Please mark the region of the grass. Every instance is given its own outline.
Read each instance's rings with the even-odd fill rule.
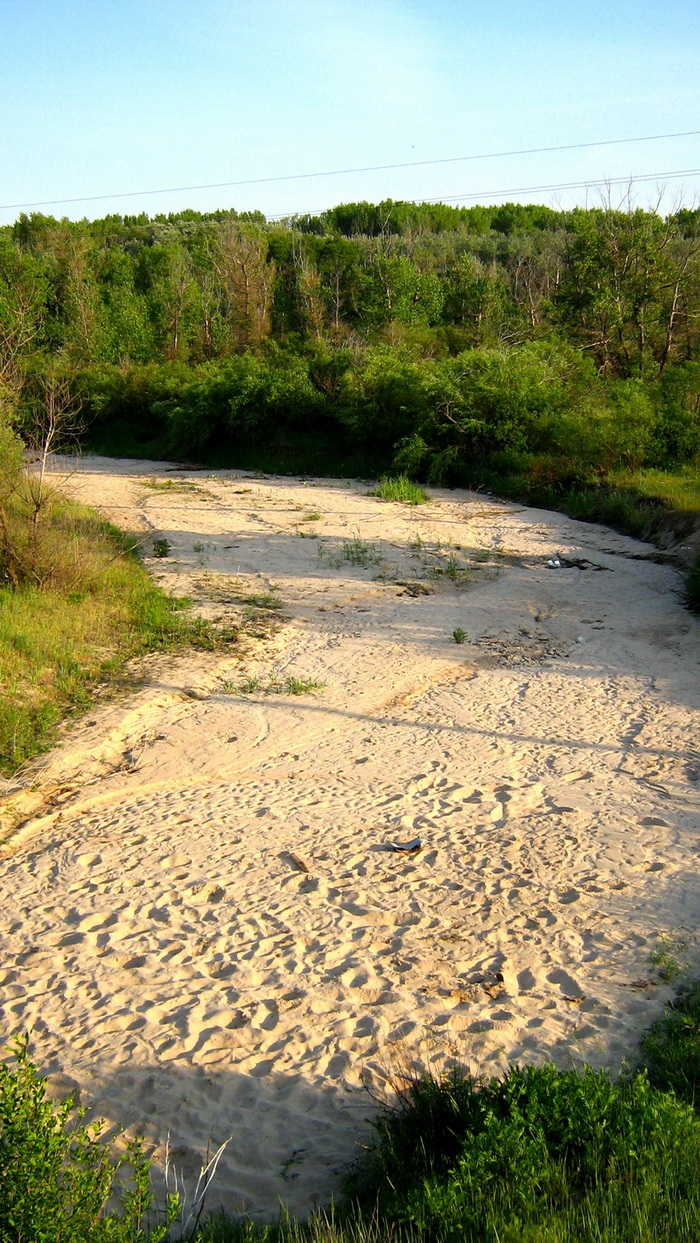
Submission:
[[[459,627],[453,631],[452,636],[453,639],[456,644],[461,645],[466,641],[467,635],[466,631],[463,628]]]
[[[690,611],[696,613],[700,613],[700,555],[694,562],[685,584],[685,602]]]
[[[273,676],[266,681],[258,676],[249,676],[239,682],[227,681],[222,684],[222,690],[228,694],[252,694],[256,693],[300,695],[315,692],[324,689],[324,683],[314,679],[303,677],[288,676],[281,680]]]
[[[385,476],[378,481],[376,488],[369,494],[387,501],[391,501],[406,504],[413,506],[428,503],[429,497],[424,489],[405,475],[400,475],[395,477]]]
[[[665,934],[660,937],[658,944],[654,947],[649,955],[649,964],[656,969],[659,978],[663,983],[675,984],[683,974],[684,966],[681,956],[687,947],[686,941],[681,938],[673,938]]]
[[[344,541],[341,545],[330,548],[324,544],[319,544],[318,553],[319,560],[324,560],[335,568],[340,568],[345,564],[364,567],[381,564],[382,556],[376,545],[363,540],[358,534],[349,539]]]
[[[149,477],[140,481],[142,487],[146,488],[153,491],[164,492],[197,492],[201,491],[197,484],[192,481],[183,479],[163,479],[156,477]]]
[[[608,481],[611,486],[625,492],[630,492],[641,498],[660,500],[677,511],[689,513],[700,514],[700,473],[697,468],[685,467],[673,472],[648,469],[634,472],[613,472],[608,477]]]
[[[674,1091],[678,1098],[700,1109],[700,980],[681,988],[676,998],[644,1034],[641,1045],[642,1063],[652,1084],[661,1089]]]
[[[318,691],[324,688],[324,683],[310,678],[298,678],[290,676],[285,679],[283,684],[283,688],[286,693],[294,695],[299,695]]]
[[[277,611],[283,608],[281,599],[275,593],[263,593],[244,595],[238,597],[240,603],[259,609]]]
[[[153,541],[152,550],[153,556],[156,558],[165,558],[169,556],[171,546],[169,541],[165,538],[158,538]]]
[[[430,565],[429,570],[429,576],[433,579],[449,578],[452,582],[459,583],[463,583],[468,582],[471,577],[471,573],[469,569],[460,565],[453,552],[447,559],[441,559],[440,563]]]
[[[60,513],[61,522],[71,520],[71,552],[77,567],[70,587],[0,589],[0,772],[7,775],[54,743],[60,722],[68,715],[88,708],[99,684],[119,678],[127,661],[148,651],[168,650],[190,642],[210,650],[237,637],[234,631],[218,633],[204,623],[188,617],[187,602],[172,600],[156,587],[130,547],[129,539],[83,507],[63,504]]]

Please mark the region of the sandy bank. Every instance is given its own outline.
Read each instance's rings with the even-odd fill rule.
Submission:
[[[144,1133],[159,1152],[169,1131],[189,1178],[208,1142],[231,1137],[210,1207],[274,1215],[279,1198],[301,1213],[338,1191],[340,1173],[364,1137],[373,1102],[362,1084],[381,1090],[391,1058],[420,1056],[438,1068],[456,1056],[489,1073],[518,1058],[619,1065],[670,993],[650,961],[664,944],[697,971],[700,883],[699,623],[681,608],[677,572],[650,559],[650,547],[598,527],[466,492],[433,491],[430,504],[413,510],[368,497],[361,483],[260,478],[233,472],[173,472],[166,465],[86,459],[65,486],[123,526],[169,542],[170,556],[151,565],[168,590],[193,596],[205,616],[247,620],[250,637],[226,658],[203,654],[151,661],[146,681],[124,700],[97,708],[36,771],[45,804],[0,858],[2,960],[0,996],[3,1036],[31,1026],[38,1060],[58,1078],[80,1084],[100,1115]],[[283,621],[270,638],[250,602],[273,594],[283,601]],[[265,689],[291,676],[324,682],[323,692],[297,696]],[[386,847],[419,836],[419,854],[403,857]],[[253,694],[239,690],[251,675],[261,680]]]

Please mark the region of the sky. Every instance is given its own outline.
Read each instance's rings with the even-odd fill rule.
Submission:
[[[562,207],[599,202],[604,182],[613,201],[623,198],[630,178],[652,175],[652,180],[632,182],[635,202],[654,205],[663,186],[662,211],[700,200],[700,136],[506,156],[499,153],[700,130],[700,5],[697,0],[377,0],[33,0],[0,0],[0,224],[33,210],[71,218],[225,208],[263,211],[268,217],[319,211],[341,202],[390,198],[463,202],[542,202]],[[419,166],[321,176],[316,174],[396,164]],[[541,189],[581,182],[596,183],[587,188]]]

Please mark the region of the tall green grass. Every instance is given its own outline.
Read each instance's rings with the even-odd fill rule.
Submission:
[[[99,683],[118,680],[128,660],[148,651],[168,649],[188,641],[211,647],[215,640],[207,626],[188,617],[182,601],[174,601],[157,588],[137,558],[132,541],[84,507],[61,502],[48,531],[48,552],[54,540],[58,550],[55,558],[57,585],[44,588],[26,584],[17,588],[0,587],[0,772],[9,774],[54,743],[60,722],[69,714],[87,708]]]
[[[685,591],[685,598],[687,606],[692,612],[700,614],[700,555],[694,561],[690,572],[686,580]]]
[[[679,467],[675,472],[650,469],[635,471],[613,471],[608,477],[609,484],[626,492],[632,492],[641,498],[647,498],[659,501],[678,511],[700,515],[700,470],[696,467]]]
[[[649,1076],[650,1082],[661,1089],[674,1091],[677,1096],[700,1111],[700,981],[681,988],[676,998],[644,1034],[641,1045],[642,1063]]]
[[[384,500],[402,503],[414,506],[427,503],[429,499],[427,494],[423,488],[404,474],[396,476],[384,476],[378,482],[376,488],[371,495],[377,496]]]

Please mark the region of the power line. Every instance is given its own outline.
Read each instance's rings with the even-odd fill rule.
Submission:
[[[451,196],[449,198],[430,200],[434,202],[462,200],[472,201],[478,198],[495,197],[506,194],[544,192],[595,187],[653,181],[661,179],[673,179],[685,176],[696,176],[700,174],[700,168],[690,169],[606,178],[533,187],[522,187],[506,190],[492,191]]]
[[[401,200],[413,204],[434,204],[478,200],[486,198],[494,198],[512,194],[539,193],[622,184],[627,184],[700,175],[700,168],[625,176],[613,178],[602,178],[583,181],[504,189],[496,191],[484,191],[432,198]],[[328,209],[317,209],[312,211],[300,212],[289,212],[268,216],[267,220],[280,220],[307,215],[311,216],[318,215]]]
[[[587,149],[599,147],[665,140],[700,135],[700,130],[611,140],[606,140],[500,152],[494,152],[427,160],[308,173],[301,173],[215,183],[82,196],[77,197],[0,205],[0,210],[9,210],[99,201],[213,189],[219,189],[325,177],[330,177],[378,171],[386,171],[490,159],[508,158],[525,155]]]

